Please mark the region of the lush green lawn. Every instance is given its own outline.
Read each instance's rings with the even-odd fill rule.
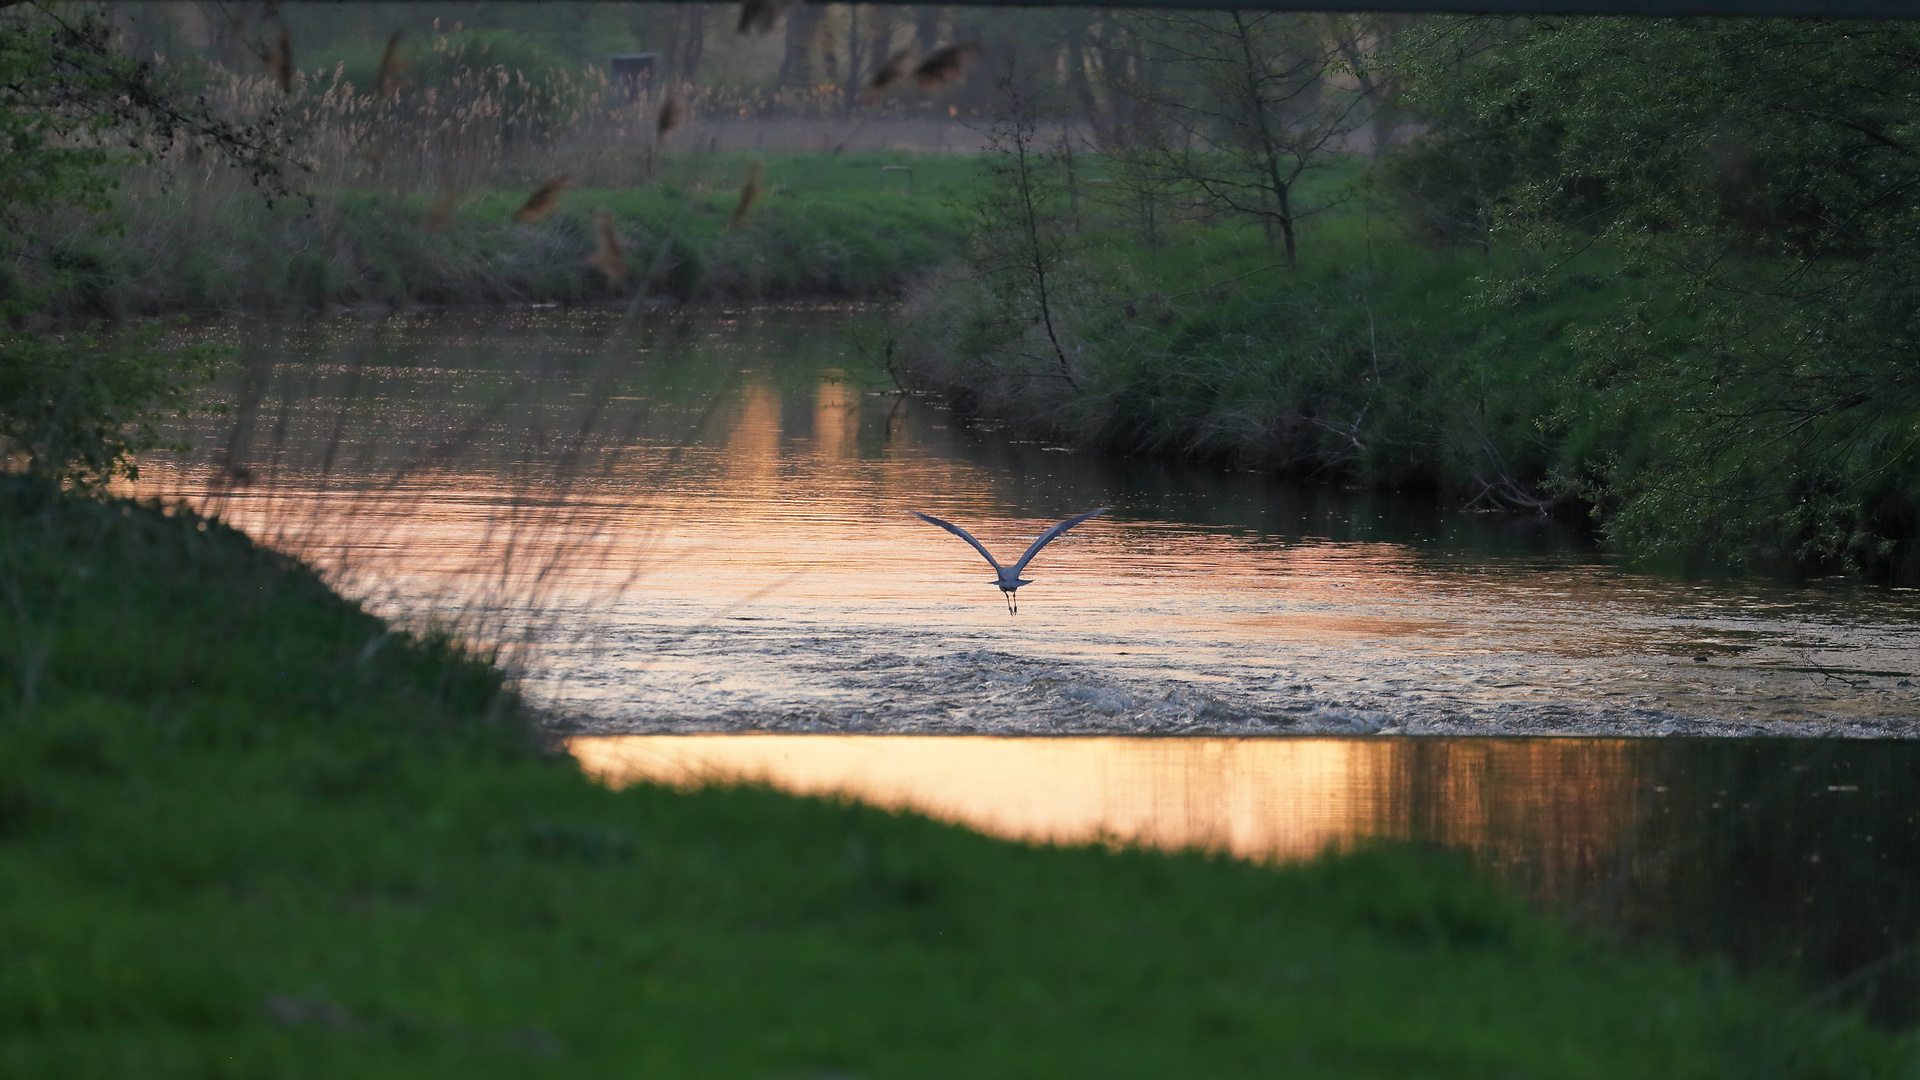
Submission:
[[[604,790],[532,743],[493,671],[444,648],[393,635],[297,567],[190,515],[73,500],[9,479],[0,506],[0,578],[7,592],[0,769],[0,1074],[12,1078],[271,1076],[1161,1077],[1858,1077],[1915,1075],[1914,1046],[1841,1017],[1790,1015],[1787,997],[1682,963],[1620,956],[1562,933],[1434,851],[1380,850],[1279,871],[1205,856],[1017,847],[909,816],[758,791]]]

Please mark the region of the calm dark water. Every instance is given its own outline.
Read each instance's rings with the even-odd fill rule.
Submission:
[[[652,313],[623,333],[618,312],[433,313],[209,328],[244,358],[225,394],[238,406],[185,432],[200,449],[186,462],[150,462],[139,490],[190,499],[323,567],[341,587],[400,619],[439,617],[508,648],[531,695],[579,734],[634,736],[621,776],[652,754],[668,777],[732,772],[924,809],[1009,835],[1209,844],[1257,858],[1293,857],[1368,834],[1459,843],[1542,901],[1599,928],[1792,972],[1812,992],[1858,975],[1831,995],[1905,1023],[1915,1014],[1914,907],[1916,744],[1884,738],[1920,735],[1920,597],[1835,583],[1677,577],[1639,570],[1546,520],[1460,513],[1387,496],[1282,484],[1262,476],[1077,453],[959,424],[934,401],[899,395],[841,336],[855,308]],[[907,513],[915,508],[960,522],[1009,555],[1054,520],[1104,504],[1115,509],[1046,549],[1010,617],[977,554]],[[977,757],[974,776],[1020,776],[1057,798],[1040,818],[1003,821],[935,798]],[[774,768],[796,746],[820,758],[795,780]]]

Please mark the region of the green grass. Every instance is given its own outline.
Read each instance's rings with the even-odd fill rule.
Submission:
[[[1281,870],[1201,855],[1020,847],[906,815],[755,790],[604,789],[534,742],[496,672],[446,643],[394,635],[297,566],[189,513],[71,498],[14,477],[0,489],[0,581],[5,587],[0,792],[0,1076],[29,1077],[1094,1077],[1887,1077],[1916,1075],[1915,1046],[1844,1016],[1791,1014],[1784,990],[1741,983],[1700,965],[1616,953],[1570,935],[1473,877],[1458,858],[1425,849],[1382,848]]]
[[[425,228],[437,197],[434,192],[317,191],[312,209],[296,199],[269,208],[251,191],[201,195],[130,190],[120,201],[123,231],[105,236],[85,228],[68,230],[51,258],[53,289],[35,301],[53,315],[84,319],[201,311],[303,311],[334,305],[425,304],[467,305],[605,301],[631,295],[632,285],[615,286],[587,263],[597,247],[593,213],[603,207],[613,216],[629,268],[656,294],[688,299],[767,300],[889,297],[960,252],[964,223],[948,199],[971,177],[971,159],[908,154],[686,154],[666,157],[655,182],[622,189],[569,189],[555,214],[535,224],[515,224],[511,217],[541,180],[531,178],[522,189],[461,192],[445,229]],[[750,161],[763,162],[762,193],[742,229],[728,228]],[[896,179],[879,189],[880,165],[898,163],[915,169],[911,193]]]
[[[742,151],[725,151],[713,153],[683,153],[664,156],[658,171],[661,183],[685,189],[735,193],[752,163],[760,163],[769,189],[774,195],[833,195],[906,190],[937,202],[957,197],[971,189],[979,174],[979,160],[974,156],[900,151],[859,151],[840,153],[757,153]],[[880,176],[883,166],[905,166],[913,172],[911,178],[900,175]]]

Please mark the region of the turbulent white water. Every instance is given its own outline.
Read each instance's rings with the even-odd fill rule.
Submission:
[[[450,315],[322,327],[264,365],[269,386],[239,439],[223,428],[202,432],[203,461],[148,469],[142,488],[197,498],[259,535],[279,536],[397,615],[449,611],[490,632],[532,635],[527,691],[575,728],[601,731],[1634,733],[1920,735],[1920,599],[1836,584],[1793,587],[1752,580],[1687,581],[1632,571],[1543,523],[1466,515],[1202,469],[1100,459],[958,429],[937,406],[883,392],[831,334],[846,312],[713,313],[609,347],[612,314]],[[1115,508],[1051,545],[1030,568],[1018,615],[1009,615],[983,561],[962,542],[909,516],[915,508],[959,522],[1010,557],[1051,521],[1104,504]]]

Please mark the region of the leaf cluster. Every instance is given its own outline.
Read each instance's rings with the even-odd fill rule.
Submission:
[[[30,213],[61,204],[102,212],[114,185],[110,167],[130,160],[150,160],[156,152],[182,141],[213,151],[247,173],[268,196],[285,195],[292,163],[274,126],[277,111],[253,121],[219,115],[206,99],[193,93],[180,76],[154,60],[131,57],[115,50],[109,14],[100,6],[20,3],[0,8],[0,148],[0,242],[9,251],[18,245]]]
[[[74,208],[101,219],[111,208],[118,166],[152,160],[177,142],[212,151],[246,173],[269,198],[286,193],[291,162],[274,124],[278,110],[256,121],[223,116],[187,86],[184,77],[153,60],[135,58],[116,50],[108,12],[101,6],[20,2],[0,8],[0,285],[0,317],[9,328],[0,332],[0,452],[25,459],[30,470],[87,487],[133,471],[131,454],[162,445],[154,426],[161,412],[181,406],[190,387],[209,373],[210,358],[200,351],[160,350],[151,331],[108,340],[90,336],[48,337],[24,327],[37,299],[20,282],[36,277],[57,287],[64,272],[58,255],[33,235],[38,216],[57,208]]]
[[[99,487],[117,476],[136,477],[135,455],[157,449],[186,449],[162,437],[157,426],[161,416],[186,410],[192,391],[213,375],[217,354],[203,346],[163,348],[158,338],[166,327],[151,324],[107,340],[87,333],[60,336],[26,333],[0,334],[0,448],[23,459],[29,471],[82,488]]]

